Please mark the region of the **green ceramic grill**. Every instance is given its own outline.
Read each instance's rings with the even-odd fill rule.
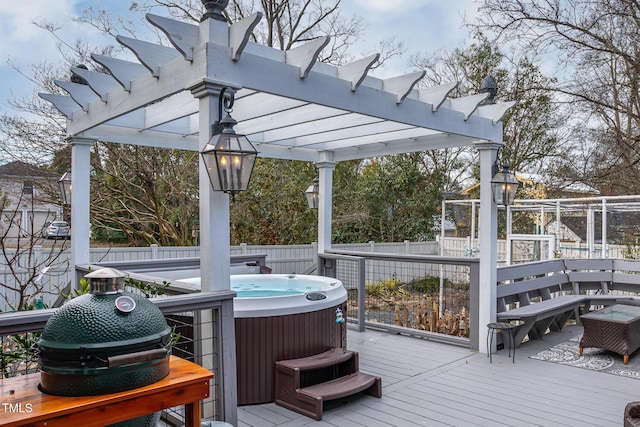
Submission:
[[[126,275],[119,271],[109,268],[104,268],[85,275],[90,282],[90,293],[71,299],[55,312],[46,324],[37,346],[41,376],[40,388],[45,393],[64,396],[82,396],[115,393],[149,385],[166,377],[169,373],[169,364],[171,332],[161,311],[145,297],[122,290],[122,283]]]

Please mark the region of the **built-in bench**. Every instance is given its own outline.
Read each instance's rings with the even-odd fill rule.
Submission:
[[[578,320],[580,311],[589,311],[592,307],[619,303],[626,304],[639,304],[640,300],[633,296],[621,294],[617,291],[639,293],[640,289],[640,262],[636,261],[603,259],[556,259],[552,260],[498,268],[497,276],[497,321],[521,321],[515,332],[515,342],[518,347],[527,336],[531,339],[540,339],[548,331],[560,331],[570,318]]]
[[[349,396],[360,392],[364,392],[376,397],[382,397],[381,378],[358,371],[358,353],[353,351],[338,349],[333,349],[326,352],[304,358],[276,361],[276,376],[275,380],[276,404],[317,420],[322,420],[324,402]]]

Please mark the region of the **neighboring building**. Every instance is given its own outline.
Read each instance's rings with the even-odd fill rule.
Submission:
[[[571,228],[563,222],[561,222],[559,227],[560,231],[559,242],[565,242],[580,243],[586,239],[586,234],[582,237],[579,235]],[[554,219],[546,225],[546,234],[556,235],[557,223]]]
[[[523,173],[517,172],[517,178],[522,184],[522,189],[527,198],[545,199],[550,198],[579,198],[600,196],[601,192],[597,189],[585,183],[577,182],[565,181],[543,176],[538,174]]]
[[[51,195],[56,188],[58,178],[48,172],[23,162],[16,161],[0,166],[0,206],[1,210],[0,225],[0,235],[8,237],[26,236],[34,233],[39,235],[47,222],[62,218],[62,207]]]
[[[457,237],[457,228],[455,223],[449,219],[445,219],[444,224],[445,237]],[[441,217],[434,217],[434,225],[432,228],[433,232],[440,236],[441,232],[441,227],[440,229],[441,221]]]
[[[521,185],[516,196],[517,199],[543,199],[595,197],[601,195],[599,190],[592,187],[586,184],[577,182],[562,182],[546,178],[541,175],[535,174],[517,172],[516,177],[520,181]],[[479,183],[477,183],[467,188],[460,193],[462,197],[479,198]]]

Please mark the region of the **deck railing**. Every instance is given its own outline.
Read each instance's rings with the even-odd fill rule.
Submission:
[[[221,382],[224,377],[222,370],[222,358],[219,347],[220,327],[220,312],[222,301],[229,299],[233,293],[225,291],[204,294],[198,293],[160,297],[151,299],[164,314],[173,336],[172,354],[194,362],[211,370],[215,374],[210,384],[210,397],[203,402],[203,417],[210,420],[222,420],[224,411],[224,390]],[[0,314],[0,341],[2,345],[0,352],[0,360],[3,378],[37,372],[37,354],[31,349],[31,345],[36,342],[48,319],[56,309],[42,309]],[[163,411],[162,420],[169,426],[179,426],[185,423],[183,408],[177,407]]]
[[[332,250],[328,253],[319,255],[318,274],[337,278],[342,281],[348,293],[347,319],[355,324],[361,332],[366,326],[398,333],[408,334],[478,349],[479,331],[472,326],[477,325],[477,313],[479,278],[478,272],[479,260],[475,258],[459,258],[419,255],[401,255]]]
[[[36,246],[32,251],[24,253],[23,259],[18,260],[11,266],[6,265],[8,259],[13,258],[12,249],[7,248],[4,261],[0,261],[0,312],[16,309],[19,293],[14,290],[26,284],[28,293],[38,288],[45,305],[52,306],[58,295],[71,281],[72,274],[67,249],[53,262],[47,263],[43,261],[48,257],[48,248]],[[334,244],[333,249],[339,251],[350,251],[378,253],[391,253],[401,255],[440,255],[450,257],[478,257],[477,243],[468,238],[445,237],[443,241],[413,242],[408,241],[387,243],[368,242],[359,244]],[[231,247],[231,256],[243,255],[264,254],[273,273],[303,273],[314,272],[317,259],[317,245],[313,243],[304,245],[252,245],[242,244]],[[90,248],[91,263],[128,262],[193,258],[199,258],[199,247],[164,247],[156,245],[136,248],[128,247]],[[601,248],[596,244],[593,254],[583,246],[568,246],[564,245],[559,248],[563,258],[596,258],[603,255]],[[541,253],[532,249],[533,242],[520,242],[512,248],[514,262],[532,262],[541,259],[531,255]],[[604,252],[604,257],[617,259],[624,258],[634,252],[634,248],[618,245],[607,245]],[[506,241],[499,240],[497,246],[498,266],[505,265]],[[46,268],[40,267],[37,283],[27,284],[30,277],[34,276],[33,271],[38,265],[46,265]],[[37,259],[44,263],[38,264]]]
[[[334,250],[318,257],[319,274],[335,277],[343,282],[348,292],[348,309],[346,315],[350,324],[360,330],[368,327],[476,348],[481,337],[477,325],[479,262],[476,258],[456,258],[420,255],[404,255]],[[228,302],[232,294],[229,290],[204,294],[199,293],[179,294],[185,290],[169,288],[165,296],[152,299],[164,314],[174,331],[176,342],[173,348],[174,354],[211,369],[215,373],[211,386],[211,398],[205,402],[203,415],[208,419],[220,420],[224,404],[222,361],[220,346],[221,328],[220,313],[223,300]],[[3,375],[18,375],[37,371],[36,358],[30,347],[55,309],[43,309],[0,314],[0,359]],[[603,260],[593,261],[567,260],[567,266],[575,276],[579,287],[591,291],[602,290],[604,285],[600,277],[604,271],[610,273],[612,284],[610,291],[629,293],[640,290],[640,263],[621,260]],[[181,407],[164,413],[164,419],[170,425],[181,425],[184,421]],[[522,265],[499,269],[503,271],[527,268]]]

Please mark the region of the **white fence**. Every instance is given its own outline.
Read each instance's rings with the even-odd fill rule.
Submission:
[[[45,261],[49,253],[46,248],[35,247],[33,251],[24,253],[21,260],[9,267],[6,260],[14,255],[7,251],[0,263],[0,311],[10,310],[17,305],[20,286],[26,286],[24,293],[33,294],[40,287],[44,304],[51,306],[58,297],[60,292],[71,280],[71,270],[69,264],[69,253],[65,252],[53,263],[48,265]],[[425,255],[440,255],[456,257],[478,257],[479,253],[468,238],[454,238],[446,237],[444,241],[444,249],[441,254],[439,241],[423,242],[370,243],[333,245],[333,249],[365,252]],[[231,255],[250,254],[266,254],[266,263],[274,273],[303,273],[312,270],[317,260],[317,244],[299,245],[283,245],[267,246],[242,244],[231,248]],[[197,258],[200,254],[199,247],[161,247],[155,244],[148,247],[127,247],[91,248],[91,263],[103,262],[187,258]],[[580,258],[599,257],[602,253],[601,249],[591,254],[584,248],[571,246],[566,248],[561,246],[560,249],[563,257]],[[611,258],[624,258],[629,249],[624,246],[609,245],[604,252]],[[498,241],[498,254],[499,263],[504,264],[506,249],[506,241]],[[39,276],[36,283],[29,283],[29,277]],[[529,249],[523,249],[522,254],[536,253]],[[523,258],[523,262],[536,260]]]

